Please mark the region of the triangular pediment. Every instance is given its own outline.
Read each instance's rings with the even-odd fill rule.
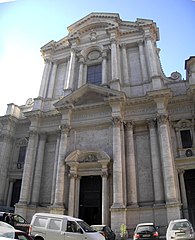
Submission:
[[[95,85],[91,84],[85,84],[80,88],[72,93],[64,97],[54,104],[54,106],[58,109],[67,107],[71,105],[71,106],[78,107],[82,107],[98,105],[106,104],[107,100],[110,99],[117,99],[115,100],[125,99],[125,93],[105,87]]]
[[[122,34],[132,32],[140,32],[140,27],[138,23],[136,22],[122,21],[120,18],[119,14],[115,13],[92,13],[81,19],[67,28],[69,32],[68,37],[69,39],[80,38],[81,38],[81,36],[85,35],[90,32],[101,32],[101,34],[111,30],[116,29]]]

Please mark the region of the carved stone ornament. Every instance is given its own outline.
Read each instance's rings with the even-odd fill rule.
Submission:
[[[18,139],[16,142],[16,144],[19,148],[19,146],[26,146],[28,143],[28,139],[26,138],[20,138],[22,139]]]
[[[28,100],[27,98],[26,105],[28,106],[33,104],[34,102],[35,101],[31,98],[29,98]]]
[[[96,162],[98,160],[96,155],[90,154],[84,159],[84,162]]]
[[[93,51],[92,51],[88,54],[87,58],[90,60],[97,60],[101,55],[99,51],[95,50]]]
[[[181,129],[188,128],[188,129],[192,127],[192,122],[188,120],[184,119],[180,120],[175,126],[176,128]]]
[[[171,73],[171,79],[174,80],[183,80],[180,78],[182,78],[180,73],[176,71],[176,72]]]
[[[93,29],[90,34],[90,40],[93,41],[97,40],[97,35],[95,31]]]

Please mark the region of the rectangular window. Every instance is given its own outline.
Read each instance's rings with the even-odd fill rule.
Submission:
[[[51,219],[49,225],[49,229],[56,230],[60,230],[61,228],[61,226],[62,220],[55,219]]]
[[[26,146],[20,146],[19,154],[18,159],[18,163],[24,163],[25,159],[26,151]]]
[[[34,225],[38,227],[45,227],[47,222],[47,218],[41,217],[37,217],[35,220]]]
[[[192,146],[192,140],[190,130],[181,130],[180,132],[182,144],[183,149],[184,148],[191,148]]]
[[[98,85],[100,85],[102,82],[102,65],[100,64],[96,65],[88,66],[87,69],[87,83]]]

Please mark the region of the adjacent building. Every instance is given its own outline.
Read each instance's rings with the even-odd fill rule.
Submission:
[[[195,57],[191,56],[185,62],[186,80],[182,79],[181,74],[174,71],[169,78],[163,72],[159,56],[159,50],[156,44],[159,39],[159,30],[154,21],[145,19],[138,19],[134,22],[122,20],[118,13],[91,13],[68,27],[68,35],[58,41],[51,41],[41,48],[42,55],[44,59],[45,65],[38,98],[28,99],[25,105],[20,106],[9,104],[5,115],[0,117],[0,201],[1,209],[10,207],[14,207],[15,211],[29,220],[35,212],[45,212],[67,214],[83,219],[90,224],[101,223],[111,225],[112,229],[119,233],[121,224],[126,224],[128,228],[133,228],[139,222],[154,222],[160,226],[166,226],[170,220],[184,217],[190,219],[195,225],[195,134],[194,130],[195,64]]]

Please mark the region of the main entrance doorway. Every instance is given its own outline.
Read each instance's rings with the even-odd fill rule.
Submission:
[[[85,221],[90,225],[95,224],[101,224],[102,214],[102,180],[100,176],[83,176],[81,179],[80,183],[80,187],[79,208],[79,218],[83,219]]]
[[[186,170],[184,176],[186,189],[186,193],[187,197],[188,205],[189,219],[195,228],[195,169],[191,169],[193,170]]]

